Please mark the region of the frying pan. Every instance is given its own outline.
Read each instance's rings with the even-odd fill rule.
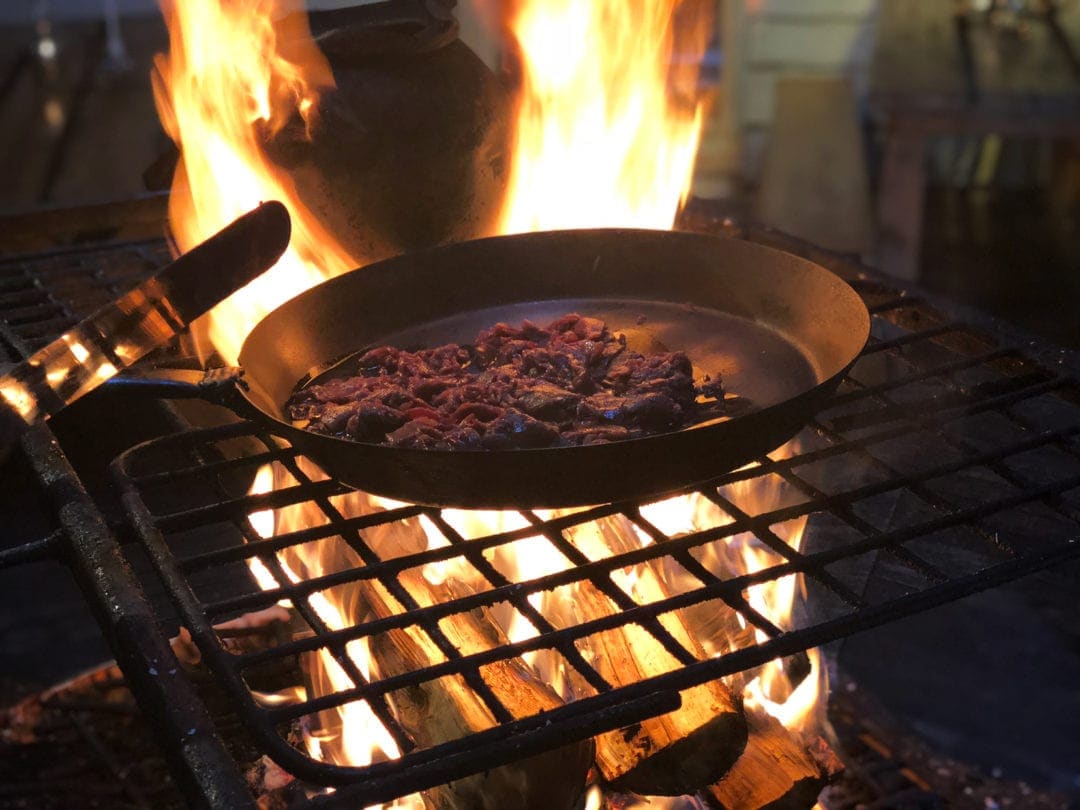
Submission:
[[[603,229],[531,233],[464,242],[395,257],[322,283],[274,310],[252,330],[239,353],[243,376],[241,408],[267,423],[330,473],[346,483],[372,493],[423,505],[492,508],[572,506],[641,498],[716,476],[761,456],[793,436],[821,406],[858,355],[868,338],[869,316],[861,300],[849,286],[822,267],[780,251],[725,237],[666,231]],[[502,320],[516,325],[526,318],[542,325],[569,311],[602,319],[638,351],[681,350],[693,361],[696,376],[719,373],[734,404],[731,415],[677,431],[607,444],[537,449],[462,451],[395,448],[312,433],[293,425],[283,407],[297,387],[350,371],[350,357],[379,344],[411,348],[470,342],[480,330]]]

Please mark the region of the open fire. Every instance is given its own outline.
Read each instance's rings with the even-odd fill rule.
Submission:
[[[521,70],[509,187],[503,209],[501,232],[600,226],[670,228],[689,187],[708,100],[699,93],[696,66],[713,26],[709,3],[692,0],[607,1],[515,0],[503,20],[512,36]],[[297,113],[312,128],[317,94],[334,85],[328,64],[284,0],[187,0],[165,4],[172,52],[159,60],[155,94],[163,123],[183,152],[170,201],[170,222],[178,249],[187,250],[263,199],[281,199],[291,211],[294,233],[291,249],[271,272],[214,310],[206,330],[219,356],[234,362],[245,335],[261,317],[306,288],[363,263],[366,257],[350,255],[300,199],[288,175],[264,154],[264,139]],[[433,806],[484,806],[478,796],[501,796],[503,806],[572,807],[590,777],[632,793],[678,795],[708,788],[721,803],[754,751],[779,723],[792,732],[800,756],[818,726],[822,677],[819,657],[810,654],[811,674],[793,681],[781,662],[682,692],[682,707],[672,714],[428,792]],[[443,511],[440,526],[425,514],[365,534],[365,540],[383,561],[513,530],[522,536],[473,563],[460,556],[404,572],[397,594],[373,580],[317,591],[308,601],[330,631],[475,594],[495,579],[524,582],[657,542],[655,538],[723,526],[732,519],[719,505],[699,496],[684,496],[643,507],[639,519],[605,518],[569,529],[564,549],[528,532],[529,518],[521,512]],[[361,679],[389,678],[446,660],[445,642],[465,656],[665,599],[700,585],[700,579],[673,560],[640,564],[611,572],[611,590],[583,582],[528,596],[529,615],[508,603],[443,620],[439,640],[413,625],[347,643],[351,674],[326,649],[305,657],[306,698],[348,691]],[[722,655],[765,633],[716,600],[658,617],[650,630],[633,623],[591,635],[577,646],[585,667],[571,666],[553,649],[537,649],[487,667],[484,686],[522,718],[598,692],[582,669],[614,687],[631,684],[684,666],[654,636],[664,632],[696,660]],[[305,743],[314,759],[361,766],[402,755],[403,744],[429,747],[499,723],[462,676],[447,676],[413,690],[390,694],[382,707],[359,699],[322,712],[305,730]],[[297,582],[366,564],[357,550],[339,536],[286,548],[276,554],[278,574]],[[693,562],[720,580],[755,572],[784,561],[750,535],[718,540],[700,549]],[[744,595],[748,608],[779,629],[788,626],[800,583],[792,576],[750,588]],[[257,533],[267,539],[326,520],[318,511],[289,508],[250,515]],[[754,484],[726,496],[746,512],[773,510],[784,493]],[[334,507],[347,519],[393,508],[393,503],[357,491],[334,499]],[[261,471],[254,489],[265,492],[295,483],[287,469],[277,466]],[[772,528],[796,549],[806,524],[803,520]],[[268,567],[255,560],[251,570],[265,589],[279,584]],[[398,740],[379,717],[390,711],[410,737]],[[423,808],[425,798],[414,794],[392,806]],[[594,789],[587,806],[600,807],[604,797]],[[309,465],[308,476],[325,477]]]
[[[817,652],[810,653],[810,673],[794,680],[780,660],[720,683],[685,691],[680,711],[640,725],[633,734],[613,731],[594,740],[598,773],[608,783],[636,793],[689,793],[714,781],[716,798],[729,798],[732,787],[719,777],[733,764],[728,780],[739,780],[741,757],[763,737],[767,756],[803,756],[819,728],[823,679]],[[523,583],[570,569],[576,561],[539,534],[530,534],[529,513],[442,510],[437,521],[425,514],[378,526],[362,533],[367,547],[383,561],[512,532],[518,539],[485,552],[479,564],[460,555],[407,570],[399,576],[404,592],[395,596],[373,580],[318,590],[310,602],[329,630],[340,630],[489,590],[492,577]],[[565,533],[571,548],[593,562],[651,544],[653,528],[669,537],[726,526],[732,520],[716,503],[694,494],[643,506],[638,521],[617,516],[575,525]],[[445,678],[426,684],[420,693],[391,694],[389,703],[414,738],[426,747],[493,726],[496,721],[461,681]],[[522,717],[598,692],[553,649],[539,649],[520,656],[526,666],[505,666],[487,679],[502,702]],[[324,712],[305,729],[309,752],[329,763],[363,765],[399,756],[402,751],[367,703],[358,700]],[[612,686],[625,686],[681,667],[645,628],[631,624],[585,637],[578,646],[586,662]],[[746,636],[762,633],[721,602],[710,601],[685,610],[661,614],[659,623],[700,660],[749,645]],[[365,679],[387,679],[447,660],[444,654],[420,626],[348,642],[348,655]],[[525,641],[539,634],[532,620],[505,602],[488,609],[454,614],[440,622],[440,630],[463,656],[482,653],[495,645]],[[528,596],[528,604],[556,631],[617,614],[621,606],[587,581]],[[281,571],[294,583],[364,566],[360,553],[342,536],[286,547],[275,555]],[[636,605],[646,605],[700,586],[697,580],[674,560],[666,559],[612,571],[611,582]],[[781,560],[751,535],[740,534],[702,546],[693,559],[723,580],[776,565]],[[507,798],[520,785],[551,777],[550,767],[529,759],[523,766],[498,768],[471,786],[466,779],[439,791],[436,806],[472,806],[477,791]],[[797,595],[797,578],[790,576],[745,591],[749,605],[774,625],[786,627]],[[256,533],[269,540],[327,521],[324,513],[307,504],[251,514]],[[306,661],[308,699],[348,691],[356,686],[328,650],[321,650]],[[755,481],[730,486],[724,497],[749,513],[777,508],[785,492]],[[341,518],[354,519],[406,506],[357,491],[330,499]],[[561,751],[561,774],[570,792],[553,804],[521,806],[573,806],[575,784],[583,784],[588,770],[577,751]],[[260,493],[297,484],[285,467],[263,467],[253,488]],[[798,549],[806,521],[802,519],[774,527],[786,542]],[[661,751],[685,739],[693,744],[681,750],[678,775],[670,776]],[[251,568],[264,590],[282,584],[257,560]],[[750,739],[732,732],[728,721],[740,722],[744,709],[750,724]],[[531,512],[546,522],[577,510]],[[313,464],[302,462],[303,473],[316,480],[323,476]],[[398,806],[423,807],[423,798],[416,794]],[[653,806],[677,806],[674,799],[656,799]]]
[[[279,200],[287,206],[293,224],[289,250],[270,271],[219,305],[206,316],[213,346],[227,362],[235,362],[244,338],[258,320],[284,302],[321,281],[363,264],[364,257],[350,256],[301,201],[287,173],[266,156],[262,143],[297,111],[307,122],[320,89],[333,87],[333,76],[323,55],[304,31],[283,31],[273,22],[288,9],[278,0],[247,0],[230,4],[218,0],[163,2],[170,38],[170,53],[158,57],[154,79],[155,97],[161,122],[181,153],[169,200],[169,224],[178,250],[184,253],[263,200]],[[295,26],[302,17],[293,14],[285,18]],[[288,53],[283,52],[282,42],[288,37]]]

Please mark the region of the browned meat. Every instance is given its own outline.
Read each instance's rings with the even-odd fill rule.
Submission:
[[[501,322],[480,333],[472,346],[453,344],[412,352],[387,345],[366,351],[355,360],[356,376],[333,379],[297,391],[287,405],[291,417],[315,432],[408,448],[449,450],[511,449],[606,443],[677,429],[714,415],[722,405],[723,395],[719,376],[707,377],[696,386],[691,362],[681,351],[643,355],[627,349],[624,336],[612,334],[603,321],[570,313],[542,328],[526,320],[517,328]]]

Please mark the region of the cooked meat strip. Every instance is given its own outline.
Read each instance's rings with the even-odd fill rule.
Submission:
[[[625,336],[613,334],[602,320],[570,313],[542,328],[526,320],[518,328],[501,322],[479,333],[473,345],[452,344],[411,352],[387,345],[363,352],[355,361],[357,375],[329,380],[297,391],[287,405],[290,416],[314,432],[408,448],[444,450],[512,449],[605,443],[677,429],[715,414],[724,397],[719,375],[708,376],[695,385],[691,361],[682,351],[643,355],[627,348]]]

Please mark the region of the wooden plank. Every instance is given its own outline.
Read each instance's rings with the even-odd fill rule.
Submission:
[[[13,83],[0,115],[0,176],[5,180],[0,186],[0,210],[23,210],[33,207],[41,200],[55,149],[61,137],[70,105],[96,43],[94,37],[95,26],[71,25],[56,34],[58,53],[54,62],[45,65],[36,60],[33,68],[22,72]]]
[[[978,104],[980,108],[1012,109],[1018,103],[1031,104],[1036,103],[1050,111],[1059,106],[1065,109],[1080,109],[1080,85],[1065,52],[1059,45],[1044,18],[1026,18],[1021,31],[1014,34],[988,24],[982,17],[969,26],[969,36],[978,89]],[[1080,13],[1063,9],[1060,18],[1064,29],[1078,32]],[[1080,45],[1075,33],[1073,39]]]
[[[124,41],[131,59],[131,66],[120,73],[102,69],[94,76],[87,96],[79,101],[78,119],[73,120],[71,136],[66,144],[54,178],[44,195],[47,202],[66,204],[129,198],[144,192],[142,173],[166,148],[168,140],[158,121],[149,80],[154,53],[167,50],[167,36],[163,19],[156,17],[123,19],[122,26]]]
[[[963,134],[973,135],[995,133],[1003,136],[1057,138],[1080,137],[1080,117],[1074,114],[1049,111],[1029,99],[1022,103],[1014,104],[1011,111],[964,108],[932,111],[926,110],[894,111],[890,117],[896,125],[913,132],[917,131],[925,136]]]
[[[863,253],[872,247],[872,218],[862,136],[850,83],[842,78],[789,77],[777,82],[775,123],[767,153],[756,209],[758,219],[784,231],[841,252]]]
[[[879,35],[872,71],[871,96],[874,103],[885,110],[958,108],[973,105],[988,112],[1046,113],[1080,111],[1080,82],[1073,64],[1043,16],[1030,15],[1023,18],[1015,33],[989,24],[985,15],[969,14],[965,30],[975,88],[975,98],[967,98],[963,49],[959,38],[952,4],[934,0],[893,0],[882,5]],[[1068,3],[1057,15],[1062,30],[1074,49],[1080,49],[1080,7]]]
[[[742,100],[742,117],[741,122],[744,127],[769,127],[773,119],[776,101],[775,96],[775,90],[776,84],[781,74],[774,70],[757,70],[747,68],[744,80],[745,96]]]
[[[872,13],[877,5],[877,0],[761,0],[758,13],[765,16],[808,17],[837,16],[845,16],[862,18]]]
[[[878,200],[878,267],[885,272],[906,280],[916,280],[918,276],[924,212],[927,141],[922,132],[896,127],[887,133]]]
[[[130,199],[113,201],[102,204],[41,209],[0,217],[0,255],[43,250],[70,242],[94,241],[107,239],[132,240],[162,237],[166,232],[168,192],[134,195]]]
[[[784,20],[780,21],[759,16],[750,23],[747,30],[748,46],[746,57],[750,65],[759,67],[767,65],[787,65],[841,71],[850,63],[852,55],[858,50],[859,42],[866,38],[868,22],[858,18],[850,18],[818,20],[813,18]]]

